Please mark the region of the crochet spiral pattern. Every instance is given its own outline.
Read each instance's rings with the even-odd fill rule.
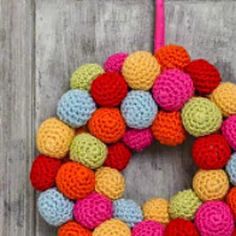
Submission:
[[[203,59],[191,60],[190,55],[183,47],[176,45],[166,45],[157,50],[154,55],[145,51],[134,52],[129,54],[121,52],[109,56],[103,64],[103,68],[97,64],[86,64],[79,67],[72,75],[70,82],[70,89],[60,99],[57,106],[57,116],[45,120],[39,127],[36,137],[37,148],[40,153],[33,162],[29,177],[32,185],[36,190],[41,191],[38,198],[37,207],[40,215],[48,224],[59,227],[57,236],[236,236],[234,225],[236,217],[236,171],[236,112],[236,85],[230,82],[221,82],[221,75],[215,66]],[[192,158],[198,169],[193,178],[192,188],[180,191],[167,200],[157,196],[145,201],[142,207],[133,200],[124,198],[126,185],[122,171],[127,167],[134,152],[141,152],[157,141],[162,145],[175,146],[183,144],[189,134],[195,137],[192,147]]]

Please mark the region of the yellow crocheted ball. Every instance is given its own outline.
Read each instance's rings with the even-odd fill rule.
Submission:
[[[121,221],[117,219],[113,219],[106,221],[98,226],[94,231],[92,235],[95,236],[131,236],[131,232],[129,228],[126,224]]]
[[[42,154],[46,155],[51,157],[60,159],[66,156],[66,155],[69,150],[70,145],[75,134],[75,131],[61,121],[56,118],[49,118],[42,123],[39,128],[37,134],[36,142],[38,151]]]
[[[79,89],[86,90],[90,90],[90,89],[92,82],[96,77],[104,72],[103,68],[100,65],[96,64],[85,64],[81,66],[72,74],[72,76],[70,80],[70,87],[73,89]]]
[[[128,57],[125,61],[122,69],[122,73],[124,76],[126,81],[131,88],[141,90],[149,90],[152,86],[156,78],[160,73],[160,66],[156,59],[151,53],[144,51],[138,51],[131,54]]]
[[[121,198],[123,196],[125,189],[125,179],[121,173],[117,170],[109,167],[102,167],[96,171],[96,180],[95,189],[97,192],[102,194],[113,200]]]
[[[224,116],[228,116],[236,114],[236,84],[234,84],[230,82],[226,82],[222,83],[215,89],[211,95],[211,100],[219,107],[222,112],[222,113]]]
[[[227,175],[224,170],[199,170],[195,175],[193,179],[193,188],[195,192],[202,201],[215,200],[219,200],[224,198],[228,191],[229,187],[229,181]]]
[[[153,198],[151,199],[150,199],[144,203],[143,208],[144,219],[147,220],[151,220],[156,221],[163,224],[167,224],[169,222],[168,205],[169,204],[167,200],[160,198]]]

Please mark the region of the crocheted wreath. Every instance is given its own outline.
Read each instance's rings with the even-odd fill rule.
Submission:
[[[175,45],[161,47],[154,55],[145,51],[140,51],[129,54],[120,52],[109,57],[102,67],[96,64],[86,64],[79,67],[73,74],[70,80],[71,89],[62,96],[57,105],[57,116],[45,120],[40,126],[37,133],[37,149],[41,154],[34,160],[30,175],[31,183],[36,190],[41,191],[37,204],[39,213],[48,224],[59,227],[58,236],[190,236],[232,236],[234,231],[234,222],[236,218],[236,186],[236,153],[232,154],[236,147],[236,85],[230,82],[221,82],[221,76],[216,67],[203,59],[191,60],[189,54],[183,47]],[[150,146],[155,139],[163,145],[172,146],[181,145],[185,140],[188,134],[196,137],[192,149],[193,160],[199,169],[193,179],[192,189],[183,190],[168,200],[157,197],[148,200],[141,206],[131,199],[122,198],[125,190],[125,179],[121,172],[127,166],[132,155],[132,151],[139,152]]]

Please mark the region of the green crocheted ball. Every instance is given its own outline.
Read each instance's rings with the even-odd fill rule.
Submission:
[[[73,139],[70,149],[70,159],[74,161],[76,161],[92,169],[94,169],[98,168],[103,165],[107,155],[107,146],[99,140],[93,136],[87,133],[83,133],[78,135]]]
[[[192,135],[196,137],[207,135],[213,133],[219,129],[221,125],[222,121],[222,115],[219,108],[212,102],[209,99],[200,97],[194,97],[187,102],[182,110],[182,118],[183,124],[186,130]]]
[[[195,193],[195,192],[190,189],[188,190],[186,190],[179,192],[170,199],[169,208],[169,213],[171,218],[174,219],[179,218],[183,218],[187,220],[192,220],[197,210],[201,204],[201,202],[200,200]]]
[[[103,68],[100,65],[96,64],[85,64],[81,66],[72,74],[72,76],[70,80],[70,86],[73,90],[74,89],[90,90],[91,84],[92,82],[96,77],[104,72]]]

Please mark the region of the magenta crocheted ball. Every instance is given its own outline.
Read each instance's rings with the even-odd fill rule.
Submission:
[[[195,223],[199,231],[201,236],[231,236],[233,232],[234,228],[234,223],[232,214],[228,205],[221,201],[210,201],[201,205],[201,206],[198,210],[195,217]]]
[[[143,221],[139,223],[136,225],[135,226],[132,231],[132,236],[163,236],[164,234],[164,226],[161,224],[155,221],[151,221],[147,220],[149,221]]]
[[[98,225],[111,218],[112,216],[112,201],[104,196],[98,193],[93,193],[84,199],[80,200],[79,199],[76,203],[73,211],[75,220],[83,226],[89,229],[93,229],[98,226]]]
[[[194,89],[193,82],[190,76],[182,71],[177,69],[170,69],[165,71],[159,76],[158,76],[155,82],[152,90],[153,96],[158,105],[162,108],[167,111],[176,111],[180,110],[187,101],[192,97],[194,93]]]
[[[123,64],[125,60],[128,56],[128,54],[127,53],[119,52],[121,53],[117,53],[112,55],[107,58],[107,59],[104,63],[104,68],[106,72],[120,72],[122,68]]]
[[[139,152],[143,150],[151,145],[153,141],[153,136],[151,130],[148,128],[144,129],[131,129],[127,130],[123,138],[123,142],[131,149],[137,152]]]
[[[236,115],[232,115],[234,116],[231,116],[224,121],[221,130],[222,128],[222,132],[224,136],[228,142],[231,147],[235,150],[236,150]]]

